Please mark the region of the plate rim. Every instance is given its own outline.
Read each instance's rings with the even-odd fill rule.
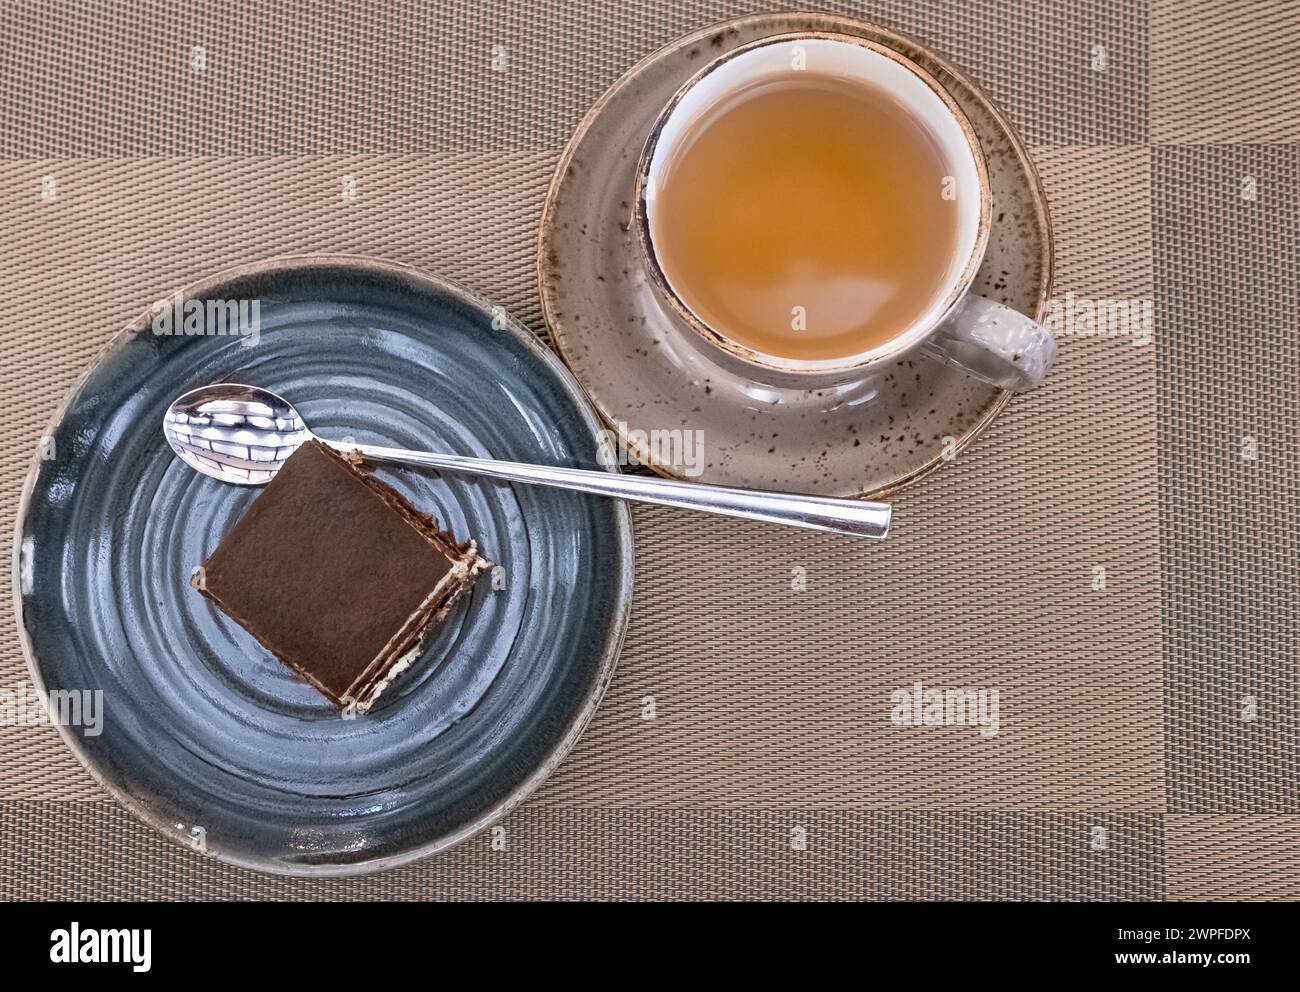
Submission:
[[[1028,178],[1034,211],[1042,231],[1039,259],[1042,274],[1033,318],[1041,323],[1055,283],[1055,235],[1049,201],[1040,175],[1019,132],[1000,107],[967,73],[957,68],[945,55],[905,34],[866,19],[823,12],[794,9],[742,15],[711,23],[666,42],[625,70],[586,111],[566,143],[546,189],[539,225],[535,265],[542,316],[555,351],[580,385],[604,425],[618,436],[622,444],[637,456],[637,461],[659,477],[691,482],[631,444],[617,418],[591,395],[566,353],[554,318],[556,307],[548,274],[547,245],[554,243],[555,203],[579,144],[615,94],[632,77],[678,49],[740,26],[758,26],[770,21],[774,31],[790,31],[789,21],[807,21],[807,30],[835,30],[860,33],[865,30],[891,48],[909,47],[925,53],[938,67],[976,94],[989,114],[1006,135],[1017,160]],[[875,499],[892,496],[937,472],[946,460],[939,457],[875,489],[861,490],[839,497],[849,499]],[[951,448],[954,455],[962,451],[983,434],[1011,400],[1013,393],[1001,388],[983,415]]]
[[[346,877],[373,874],[419,861],[459,845],[508,815],[526,801],[564,760],[592,720],[612,680],[625,642],[635,590],[635,545],[631,511],[626,501],[615,500],[620,564],[617,575],[624,591],[618,598],[597,674],[578,713],[552,749],[530,774],[499,802],[459,829],[402,852],[359,861],[301,864],[236,856],[213,847],[200,853],[203,858],[269,875],[306,878]],[[495,333],[512,335],[553,372],[593,428],[604,429],[598,411],[565,362],[515,317],[467,288],[413,265],[363,254],[345,253],[303,253],[280,255],[227,267],[183,284],[177,291],[188,297],[202,295],[235,278],[329,266],[409,280],[453,298],[485,315],[499,311],[504,320],[489,322]],[[21,651],[34,689],[44,695],[47,690],[26,628],[22,589],[22,540],[42,459],[40,444],[29,460],[15,516],[11,554],[11,595]],[[69,727],[53,723],[64,744],[99,787],[137,819],[174,844],[194,852],[190,844],[148,806],[106,780],[82,748]],[[93,372],[130,337],[149,325],[153,308],[148,308],[113,334],[82,369],[55,408],[40,437],[52,437],[72,403],[80,397]]]

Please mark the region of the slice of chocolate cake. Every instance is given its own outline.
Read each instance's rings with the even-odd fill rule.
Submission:
[[[297,450],[195,575],[194,586],[293,670],[339,706],[353,705],[362,713],[414,659],[424,638],[490,563],[477,553],[473,540],[460,545],[389,486],[368,475],[325,444],[312,440]]]

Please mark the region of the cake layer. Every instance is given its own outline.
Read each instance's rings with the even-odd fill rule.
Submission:
[[[389,486],[359,469],[327,445],[312,440],[297,450],[196,574],[196,587],[280,659],[338,705],[355,704],[364,711],[387,684],[395,666],[411,658],[431,628],[488,565],[470,540],[460,545]]]

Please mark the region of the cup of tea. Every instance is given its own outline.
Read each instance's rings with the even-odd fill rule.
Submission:
[[[637,173],[633,219],[650,283],[710,357],[761,382],[810,387],[864,379],[916,352],[930,353],[996,386],[1021,391],[1041,383],[1056,352],[1052,333],[1014,310],[969,292],[986,250],[990,218],[990,186],[979,141],[960,107],[933,77],[899,53],[865,39],[830,33],[799,33],[766,38],[732,50],[705,67],[679,90],[661,113],[642,151]]]

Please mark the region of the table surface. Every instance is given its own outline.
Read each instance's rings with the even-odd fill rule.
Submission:
[[[215,863],[156,836],[105,797],[48,726],[0,726],[0,898],[471,898],[1294,899],[1300,897],[1300,679],[1297,668],[1300,328],[1300,31],[1293,4],[1186,0],[975,3],[890,0],[799,5],[872,19],[947,54],[996,100],[1023,134],[1048,191],[1057,237],[1055,300],[1149,302],[1152,338],[1064,333],[1058,366],[1043,389],[1015,399],[985,434],[936,475],[897,497],[897,531],[883,546],[655,509],[637,509],[637,596],[620,668],[594,722],[555,776],[497,832],[409,868],[363,878],[317,882],[266,877]],[[27,465],[62,394],[116,328],[183,283],[239,262],[309,250],[366,253],[419,266],[485,294],[544,336],[533,261],[543,194],[561,149],[586,108],[631,64],[681,33],[768,5],[736,2],[342,4],[329,8],[229,3],[21,3],[0,8],[0,399],[0,511],[12,522]],[[999,691],[1000,732],[894,724],[891,695],[916,685]],[[0,688],[17,693],[29,684],[8,599],[0,607]]]

